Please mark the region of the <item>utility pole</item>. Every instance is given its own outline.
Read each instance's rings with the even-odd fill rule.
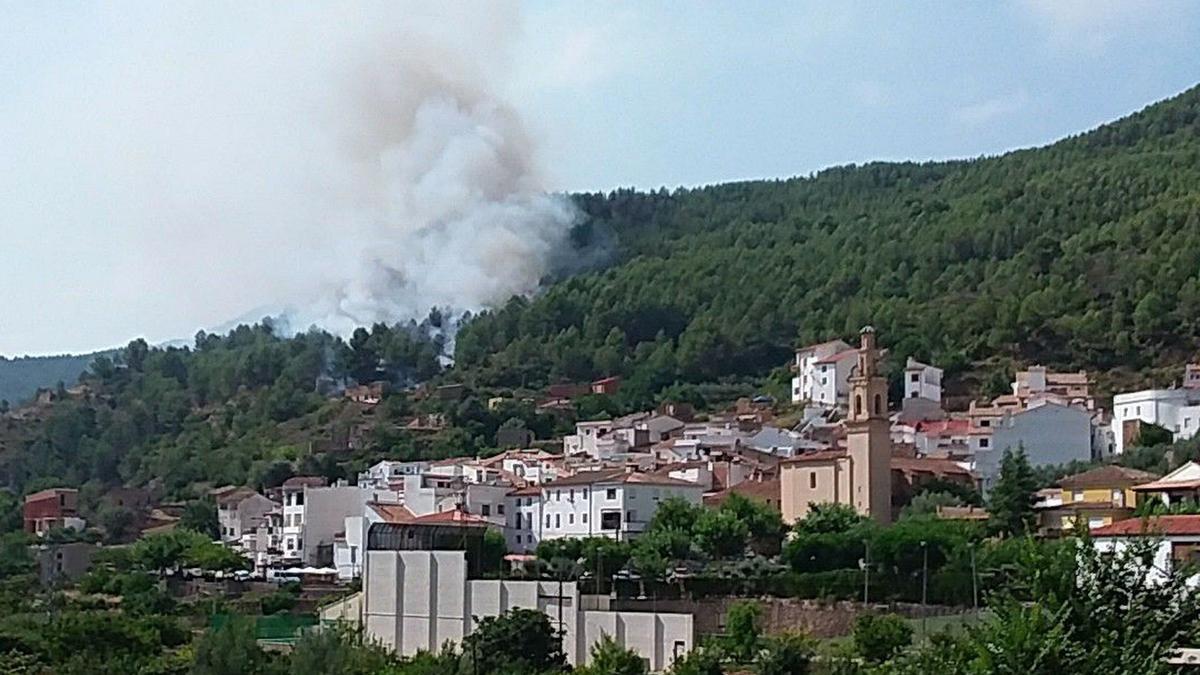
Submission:
[[[864,566],[863,564],[864,574],[864,585],[863,602],[864,606],[869,604],[869,585],[870,563],[870,540],[864,540],[865,549]]]
[[[923,638],[928,641],[927,620],[928,613],[927,606],[928,559],[928,549],[926,541],[921,541],[921,545],[923,554],[922,581],[922,626]]]
[[[976,562],[976,556],[975,545],[972,543],[970,550],[972,575],[973,597],[973,607],[977,620],[979,613],[978,588],[978,580]]]

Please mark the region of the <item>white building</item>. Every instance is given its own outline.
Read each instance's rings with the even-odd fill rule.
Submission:
[[[324,486],[326,482],[324,478],[307,476],[297,476],[285,480],[281,488],[283,506],[282,519],[283,559],[293,562],[303,559],[304,551],[305,492],[307,488]]]
[[[216,499],[221,540],[226,543],[239,542],[244,535],[256,527],[267,514],[278,507],[276,503],[248,487],[241,487],[217,495]]]
[[[405,476],[416,475],[429,471],[432,462],[426,461],[398,461],[384,460],[359,473],[356,483],[361,487],[386,489],[402,485]]]
[[[480,464],[489,467],[495,467],[508,474],[520,481],[531,484],[539,484],[551,481],[559,475],[563,473],[564,457],[541,450],[511,450],[480,460]]]
[[[399,504],[402,498],[397,491],[378,489],[365,489],[357,486],[335,485],[327,487],[305,487],[303,494],[302,536],[301,557],[304,564],[322,566],[332,565],[334,545],[338,535],[345,533],[347,517],[364,516],[368,503],[387,504]]]
[[[1200,515],[1163,515],[1148,519],[1134,518],[1120,521],[1091,530],[1093,545],[1100,551],[1121,552],[1127,550],[1137,542],[1151,542],[1154,549],[1153,559],[1147,572],[1147,583],[1160,583],[1173,574],[1189,569],[1194,573],[1194,565],[1200,561]],[[1193,574],[1188,580],[1189,585],[1196,588],[1200,575]]]
[[[570,665],[586,664],[592,648],[605,634],[645,659],[650,670],[657,672],[667,669],[675,659],[687,653],[694,644],[693,616],[684,614],[587,609],[575,582],[484,580],[467,579],[467,559],[461,551],[418,551],[368,550],[362,594],[323,610],[323,618],[354,621],[363,627],[365,637],[407,656],[422,651],[438,651],[445,643],[456,643],[476,627],[481,618],[497,616],[515,607],[545,612],[556,631],[563,633],[563,650]],[[594,603],[603,606],[603,597]]]
[[[1170,389],[1155,389],[1115,395],[1113,399],[1112,433],[1115,453],[1121,454],[1137,440],[1141,423],[1160,426],[1171,432],[1176,441],[1191,438],[1200,428],[1200,388],[1185,387]],[[1189,368],[1189,373],[1200,372]]]
[[[508,551],[520,553],[529,553],[536,549],[542,538],[542,491],[540,486],[532,485],[527,487],[511,491],[506,497],[507,503],[507,521],[504,530]]]
[[[849,373],[856,361],[856,351],[845,342],[839,339],[805,347],[796,351],[792,367],[796,374],[792,381],[792,403],[809,403],[828,408],[845,405],[849,389]]]
[[[942,399],[942,381],[943,371],[936,367],[918,362],[910,357],[907,361],[904,374],[904,399],[915,398],[921,398],[939,403]]]
[[[621,469],[579,473],[541,486],[542,539],[601,536],[624,540],[634,537],[645,530],[663,500],[676,496],[696,506],[701,504],[704,486],[662,475],[631,472]]]

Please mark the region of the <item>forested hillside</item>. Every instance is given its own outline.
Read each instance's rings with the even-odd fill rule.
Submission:
[[[616,240],[617,249],[609,269],[564,280],[533,300],[515,299],[502,308],[476,318],[457,336],[457,366],[485,383],[509,385],[622,374],[634,389],[649,393],[678,379],[694,382],[764,373],[783,364],[796,344],[853,334],[859,326],[872,322],[900,361],[911,354],[957,371],[979,361],[1006,357],[1066,368],[1139,370],[1192,356],[1200,333],[1200,89],[1193,89],[1122,120],[1045,147],[974,160],[931,163],[881,163],[833,168],[807,178],[739,183],[684,190],[580,195],[576,199],[588,218],[576,233],[577,242]]]
[[[61,382],[68,384],[74,383],[85,370],[96,354],[74,355],[6,358],[0,355],[0,400],[15,405],[32,397],[39,387],[52,387]]]

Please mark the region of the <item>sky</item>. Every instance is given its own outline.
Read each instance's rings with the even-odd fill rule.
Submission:
[[[476,309],[527,286],[551,260],[557,229],[571,224],[537,195],[568,191],[690,186],[745,179],[789,177],[851,162],[972,157],[1053,142],[1178,93],[1200,82],[1200,3],[1081,0],[994,2],[715,2],[295,3],[213,2],[22,3],[4,0],[0,10],[0,355],[79,352],[119,345],[141,336],[158,343],[287,306],[323,325],[331,305],[342,330],[347,316],[396,318],[427,301]],[[506,248],[529,212],[538,220],[538,246],[528,251]],[[515,259],[529,260],[523,274],[498,281],[492,294],[477,287]],[[422,283],[422,277],[475,280],[469,290]],[[431,114],[447,99],[459,106],[451,116]],[[488,225],[497,213],[510,220],[499,234]],[[347,297],[355,298],[355,312],[342,311]]]

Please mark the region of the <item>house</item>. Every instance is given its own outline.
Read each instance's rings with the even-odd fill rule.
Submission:
[[[1146,519],[1134,518],[1123,520],[1091,530],[1093,545],[1100,551],[1120,552],[1139,542],[1149,542],[1153,549],[1153,558],[1150,564],[1147,582],[1151,583],[1164,580],[1171,574],[1182,571],[1194,572],[1196,566],[1200,561],[1200,515],[1162,515]],[[1192,576],[1189,582],[1195,588],[1197,576]]]
[[[283,555],[285,559],[300,560],[304,558],[304,542],[305,502],[307,489],[311,487],[324,487],[327,481],[323,477],[307,476],[295,476],[285,480],[282,486],[283,546]]]
[[[781,512],[781,499],[780,495],[781,483],[777,478],[772,480],[749,480],[740,482],[730,488],[704,495],[703,504],[707,507],[717,508],[728,499],[731,495],[736,494],[756,503],[761,504],[777,512]]]
[[[391,489],[401,487],[405,476],[418,475],[429,470],[431,466],[430,461],[401,461],[383,460],[373,465],[364,471],[359,473],[356,482],[359,487],[371,489]]]
[[[542,539],[599,536],[627,540],[643,532],[656,513],[659,505],[665,499],[676,497],[694,505],[701,504],[704,487],[698,484],[665,476],[618,468],[605,470],[582,472],[541,485]]]
[[[564,466],[564,457],[543,450],[531,449],[514,449],[480,460],[479,464],[485,467],[495,468],[512,475],[514,483],[525,484],[529,483],[536,484],[547,482],[566,472]]]
[[[621,647],[635,651],[653,672],[663,671],[692,648],[695,639],[692,614],[593,609],[597,606],[585,601],[580,588],[575,581],[553,582],[546,580],[489,580],[472,578],[470,555],[461,550],[406,550],[407,535],[400,531],[413,525],[374,525],[371,530],[361,593],[355,611],[336,606],[323,611],[323,618],[349,620],[363,631],[365,639],[408,657],[420,651],[435,651],[460,641],[478,626],[480,620],[517,607],[544,612],[559,638],[568,664],[586,665],[593,646],[607,635]]]
[[[1106,465],[1060,479],[1058,487],[1061,491],[1060,504],[1057,508],[1047,510],[1042,517],[1048,532],[1069,532],[1073,530],[1077,522],[1085,522],[1089,529],[1095,529],[1132,517],[1137,505],[1147,497],[1134,491],[1135,486],[1158,480],[1158,476],[1148,472],[1116,465]]]
[[[511,491],[506,495],[507,513],[507,521],[504,530],[508,551],[520,553],[528,553],[534,551],[542,538],[542,495],[541,486],[532,485]]]
[[[1066,405],[1041,399],[1027,408],[1006,412],[992,429],[990,448],[981,447],[974,455],[974,469],[983,479],[982,488],[986,495],[998,478],[1003,451],[1023,449],[1032,466],[1062,465],[1074,461],[1089,461],[1093,459],[1093,412],[1078,405]]]
[[[276,503],[247,486],[222,491],[215,495],[221,539],[226,543],[240,542],[244,533],[249,532],[260,524],[266,515],[278,507]]]
[[[1153,389],[1114,395],[1113,400],[1113,415],[1111,426],[1114,444],[1113,452],[1119,454],[1138,443],[1143,425],[1155,425],[1163,428],[1172,434],[1175,441],[1185,440],[1193,437],[1200,428],[1200,384],[1171,389]],[[1200,377],[1200,366],[1189,365],[1186,377]]]
[[[346,518],[363,514],[367,503],[401,503],[400,493],[385,489],[367,489],[342,483],[326,486],[314,482],[303,484],[302,492],[298,493],[301,513],[299,535],[297,539],[298,556],[303,564],[321,567],[333,565],[333,546],[337,534],[344,532]],[[284,556],[289,554],[286,544],[291,531],[285,528],[284,535]],[[285,515],[287,510],[285,501]]]
[[[616,394],[620,390],[621,378],[618,376],[612,376],[593,381],[590,385],[590,392],[595,395],[602,395],[611,396]]]
[[[25,533],[41,536],[54,529],[73,529],[82,531],[87,524],[78,514],[78,491],[70,488],[54,488],[33,493],[25,497],[23,509],[23,524]]]
[[[1058,373],[1047,370],[1044,366],[1037,365],[1016,373],[1012,388],[1012,395],[1024,405],[1032,398],[1051,396],[1062,398],[1066,404],[1079,405],[1089,410],[1094,409],[1094,402],[1090,393],[1090,380],[1086,370],[1073,373]]]
[[[917,361],[909,357],[907,361],[903,376],[904,380],[904,399],[922,399],[940,403],[942,399],[942,382],[943,370]]]
[[[848,378],[855,363],[855,351],[845,342],[839,339],[805,347],[796,351],[791,367],[796,374],[792,379],[791,398],[793,403],[807,403],[828,408],[844,405],[849,388]]]
[[[1160,498],[1166,506],[1189,503],[1194,504],[1200,504],[1200,463],[1189,461],[1160,479],[1134,486],[1133,490],[1136,494]]]
[[[49,587],[61,582],[74,582],[90,571],[93,557],[99,547],[95,544],[82,542],[70,542],[58,544],[43,544],[33,547],[32,551],[37,564],[39,579],[43,586]]]
[[[879,370],[879,358],[874,329],[869,326],[861,330],[861,344],[855,355],[856,363],[853,374],[849,378],[850,407],[846,423],[845,447],[802,454],[780,462],[781,508],[784,521],[789,524],[805,517],[812,504],[835,503],[850,505],[859,513],[882,523],[890,523],[892,514],[890,426],[887,401],[888,383]]]
[[[344,390],[343,395],[348,399],[356,403],[367,405],[376,405],[382,401],[386,393],[387,383],[382,381],[377,381],[368,384],[348,387]]]
[[[890,460],[891,474],[891,489],[893,513],[897,513],[911,502],[914,497],[932,485],[942,486],[952,484],[968,490],[978,489],[978,478],[962,463],[947,459],[924,457],[907,457],[893,455]]]

